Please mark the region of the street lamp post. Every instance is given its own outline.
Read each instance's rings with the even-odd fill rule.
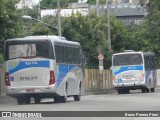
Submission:
[[[21,17],[24,19],[34,20],[42,23],[46,25],[47,26],[51,27],[58,30],[58,28],[51,25],[47,23],[42,21],[35,18],[33,18],[30,16],[28,16],[26,15]]]
[[[60,11],[61,11],[60,4],[59,0],[57,2],[57,11],[58,23],[58,35],[61,36],[62,35],[61,32],[61,24]]]
[[[110,4],[109,0],[106,0],[107,14],[107,26],[108,40],[108,45],[110,52],[111,50],[111,39],[110,26]]]

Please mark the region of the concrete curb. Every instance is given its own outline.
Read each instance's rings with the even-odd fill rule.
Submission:
[[[109,89],[107,90],[100,90],[96,91],[98,90],[92,91],[88,91],[84,94],[87,95],[92,95],[105,94],[116,93],[116,90],[114,89]]]

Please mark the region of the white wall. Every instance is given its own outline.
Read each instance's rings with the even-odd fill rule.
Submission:
[[[83,15],[88,15],[89,13],[89,12],[88,8],[79,8],[75,9],[61,9],[61,12],[60,13],[61,17],[68,17],[72,15],[72,13],[77,14],[75,13],[79,12]],[[57,9],[47,9],[45,10],[41,10],[41,17],[43,17],[47,15],[49,15],[56,16],[57,12]]]

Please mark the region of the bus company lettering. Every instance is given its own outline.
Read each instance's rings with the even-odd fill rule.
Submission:
[[[28,65],[39,64],[35,61],[28,61],[30,62],[25,62],[26,65]]]

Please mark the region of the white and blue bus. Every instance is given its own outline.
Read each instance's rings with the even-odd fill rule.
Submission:
[[[141,89],[142,93],[147,92],[153,92],[155,91],[156,83],[156,63],[155,54],[152,52],[137,52],[130,50],[120,53],[117,53],[113,54],[112,59],[112,71],[113,77],[112,75],[113,86],[118,92],[118,94],[127,93],[129,93],[130,90]]]
[[[7,90],[7,95],[11,96],[16,98],[18,104],[30,104],[32,98],[34,98],[35,103],[40,103],[42,98],[54,98],[55,103],[60,103],[60,102],[64,103],[67,101],[67,97],[73,96],[75,101],[80,101],[80,98],[83,85],[84,77],[83,75],[84,67],[82,48],[78,42],[68,41],[64,37],[56,36],[27,36],[29,37],[22,38],[10,39],[6,40],[5,45],[5,82]]]

